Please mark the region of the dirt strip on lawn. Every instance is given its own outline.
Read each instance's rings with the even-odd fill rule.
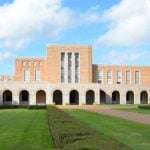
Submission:
[[[141,123],[148,125],[150,125],[150,115],[148,114],[143,114],[132,112],[128,112],[119,110],[115,110],[108,106],[109,107],[105,106],[99,106],[87,105],[83,106],[71,105],[67,105],[65,106],[58,106],[59,108],[64,109],[82,109],[90,111],[95,112],[106,115],[113,116],[129,120]]]

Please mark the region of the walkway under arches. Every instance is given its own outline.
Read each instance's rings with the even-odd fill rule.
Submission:
[[[132,91],[128,91],[126,94],[126,104],[134,104],[134,92]]]
[[[106,93],[102,90],[100,90],[100,104],[106,104]]]
[[[29,103],[29,92],[26,90],[22,90],[19,95],[19,99],[20,105],[28,105]]]
[[[92,105],[95,101],[95,94],[93,90],[88,90],[86,93],[86,105]]]
[[[9,90],[7,90],[3,92],[3,105],[12,105],[12,92]]]
[[[55,90],[53,93],[53,102],[57,105],[62,105],[63,101],[63,96],[62,91],[58,90]]]
[[[77,90],[72,90],[70,93],[69,98],[70,96],[69,101],[70,99],[70,104],[73,105],[79,105],[79,94]]]
[[[140,94],[140,104],[148,104],[148,95],[147,91],[142,91]]]
[[[120,104],[120,95],[119,91],[114,91],[112,94],[112,103],[115,104]]]
[[[38,92],[37,90],[36,97],[36,104],[46,104],[46,92],[43,90],[39,90]]]

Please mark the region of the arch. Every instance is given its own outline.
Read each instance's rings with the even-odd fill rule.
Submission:
[[[140,94],[140,104],[148,104],[148,95],[147,91],[142,91]]]
[[[73,105],[79,105],[79,94],[77,90],[72,90],[70,93],[70,99],[69,97],[70,101],[70,104]]]
[[[19,99],[20,105],[28,105],[29,103],[29,92],[26,90],[22,90],[19,95]]]
[[[3,93],[3,105],[12,105],[12,92],[9,90],[5,90]]]
[[[128,91],[126,94],[126,104],[134,104],[134,92],[132,91]]]
[[[46,92],[44,90],[40,90],[36,92],[36,104],[46,104]]]
[[[63,96],[62,91],[58,90],[55,90],[53,93],[53,102],[57,105],[62,105],[63,100]]]
[[[112,94],[112,103],[115,104],[120,104],[120,95],[119,91],[114,91]]]
[[[88,90],[86,93],[86,104],[88,105],[92,105],[94,103],[95,99],[95,94],[93,90]]]
[[[100,90],[100,104],[106,104],[106,93],[102,90]]]

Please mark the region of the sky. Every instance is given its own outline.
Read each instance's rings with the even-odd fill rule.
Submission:
[[[14,66],[15,58],[20,57],[42,57],[46,56],[46,46],[49,44],[90,44],[93,48],[93,64],[126,65],[150,65],[150,14],[150,0],[41,0],[0,0],[0,74],[14,74]]]

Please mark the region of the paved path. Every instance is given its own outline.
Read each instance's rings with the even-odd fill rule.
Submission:
[[[144,114],[132,112],[128,112],[119,110],[115,110],[109,107],[105,106],[75,106],[71,105],[73,106],[67,105],[69,106],[58,106],[59,108],[66,109],[84,109],[90,111],[96,112],[102,114],[113,116],[115,116],[121,118],[130,120],[142,123],[149,125],[150,125],[150,115],[148,114]]]

